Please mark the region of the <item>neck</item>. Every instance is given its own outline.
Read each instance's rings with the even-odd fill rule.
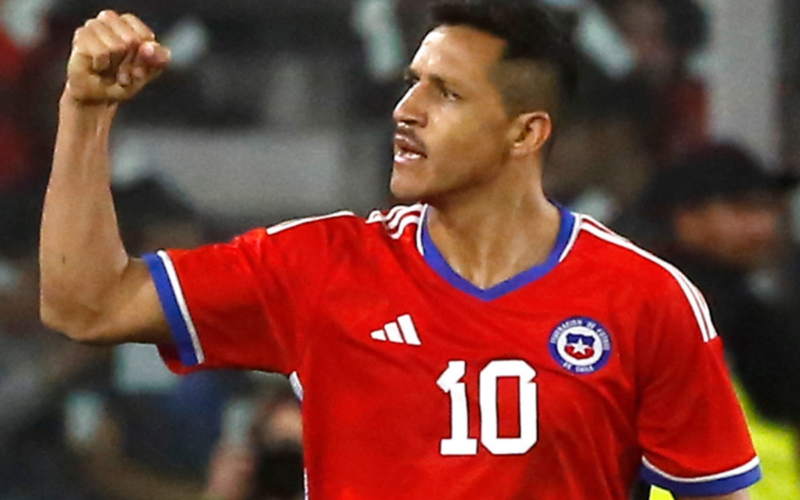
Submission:
[[[546,260],[555,246],[560,226],[560,215],[557,208],[547,200],[542,191],[541,184],[536,182],[522,183],[516,182],[493,192],[469,193],[457,200],[452,197],[431,203],[428,221],[428,232],[444,258],[455,272],[478,287],[484,289],[490,288]]]

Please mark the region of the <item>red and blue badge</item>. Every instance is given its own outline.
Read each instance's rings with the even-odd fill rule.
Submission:
[[[578,374],[590,374],[596,372],[606,365],[610,357],[612,346],[610,336],[605,328],[594,319],[583,317],[572,317],[560,323],[552,332],[549,339],[549,347],[551,355],[558,364],[569,371]]]

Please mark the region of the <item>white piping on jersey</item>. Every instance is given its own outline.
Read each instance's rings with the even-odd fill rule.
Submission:
[[[409,214],[402,218],[396,231],[389,236],[394,239],[399,239],[403,234],[408,225],[416,223],[419,224],[422,218],[418,215],[413,215]]]
[[[405,205],[397,205],[393,207],[384,215],[381,210],[375,210],[371,212],[366,223],[385,222],[394,218],[394,217],[399,211],[409,207]]]
[[[420,222],[417,229],[416,236],[416,243],[419,254],[423,256],[425,255],[423,243],[423,234],[425,221],[427,220],[427,216],[429,205],[425,204],[422,208],[422,211],[420,217]]]
[[[572,249],[577,239],[580,232],[582,220],[582,215],[573,213],[575,219],[574,221],[574,225],[572,229],[572,233],[564,249],[560,255],[558,261],[560,263],[565,259]]]
[[[192,344],[198,364],[202,364],[205,360],[204,353],[192,318],[189,312],[187,304],[173,263],[167,252],[162,250],[157,252],[157,256],[162,260],[176,300],[183,319],[189,333]]]
[[[718,336],[712,322],[707,305],[697,289],[677,268],[640,248],[634,245],[629,241],[609,231],[588,216],[584,216],[581,228],[607,242],[623,247],[652,262],[664,268],[678,283],[685,295],[691,307],[703,337],[704,342],[709,342]],[[597,223],[600,227],[593,225]]]
[[[678,272],[678,275],[687,286],[694,296],[699,307],[702,312],[708,326],[709,326],[710,340],[716,337],[717,333],[715,329],[707,302],[699,290],[683,273]],[[619,238],[630,243],[627,239],[623,238],[615,233],[610,229],[595,219],[589,216],[584,216],[584,218],[600,229],[611,235]],[[677,269],[670,265],[670,266],[677,271]],[[652,254],[651,257],[656,258]]]
[[[391,230],[395,229],[402,219],[405,216],[412,212],[422,210],[422,204],[417,204],[413,205],[399,205],[392,208],[386,215],[379,210],[372,211],[366,220],[367,224],[382,223]]]
[[[292,228],[308,223],[323,220],[340,217],[350,216],[355,217],[356,215],[350,211],[340,211],[335,213],[312,217],[291,220],[277,224],[268,228],[266,233],[271,236]]]
[[[290,385],[295,395],[300,402],[304,401],[303,400],[304,394],[304,389],[298,373],[295,371],[290,374],[289,379]]]
[[[422,210],[422,205],[417,204],[405,208],[397,213],[395,217],[386,224],[388,229],[394,230],[400,226],[407,217],[416,215],[418,218]]]
[[[646,457],[642,457],[642,462],[645,467],[665,478],[672,481],[676,482],[689,484],[694,483],[705,483],[737,476],[753,469],[761,462],[757,456],[742,466],[735,468],[725,472],[699,477],[688,478],[671,475],[661,470],[651,463]]]

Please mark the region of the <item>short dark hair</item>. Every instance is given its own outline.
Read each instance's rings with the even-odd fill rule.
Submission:
[[[550,114],[557,114],[563,102],[572,98],[577,91],[578,81],[576,52],[568,33],[556,20],[554,14],[535,0],[441,0],[433,3],[430,8],[432,29],[444,26],[467,26],[495,36],[505,41],[506,46],[500,62],[511,64],[499,65],[493,78],[503,96],[507,111],[512,115],[535,110],[542,105]]]

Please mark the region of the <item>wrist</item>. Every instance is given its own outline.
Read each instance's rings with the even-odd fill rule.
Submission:
[[[106,101],[91,101],[78,98],[72,90],[68,82],[61,96],[59,105],[62,109],[69,108],[79,112],[103,115],[114,114],[119,104],[118,102]]]

